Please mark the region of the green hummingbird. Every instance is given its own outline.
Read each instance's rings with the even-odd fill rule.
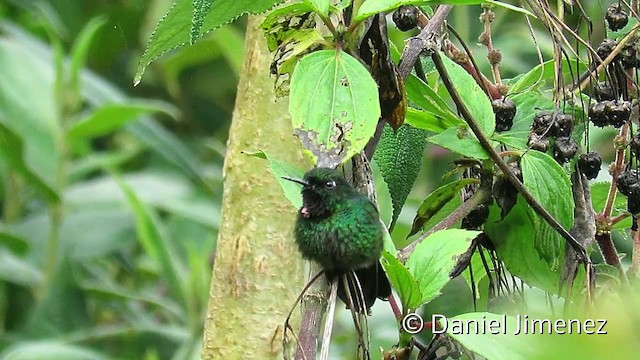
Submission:
[[[303,257],[319,263],[325,271],[329,281],[354,271],[358,279],[360,287],[351,282],[349,286],[352,300],[350,303],[342,281],[339,281],[338,295],[348,307],[351,302],[355,311],[362,313],[368,313],[376,298],[387,299],[391,292],[390,285],[379,262],[383,247],[384,229],[376,206],[366,197],[349,184],[339,171],[328,168],[314,168],[306,173],[302,179],[283,177],[304,186],[301,191],[303,203],[298,213],[295,226],[295,240]],[[364,299],[364,308],[358,299]]]

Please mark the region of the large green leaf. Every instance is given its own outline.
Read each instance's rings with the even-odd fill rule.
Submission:
[[[447,329],[446,333],[466,348],[488,360],[514,360],[537,359],[541,353],[539,343],[534,342],[539,336],[517,332],[519,328],[518,319],[510,316],[487,313],[466,313],[447,319]],[[460,327],[463,323],[464,329]]]
[[[110,358],[89,348],[53,341],[43,341],[41,342],[28,342],[20,343],[7,349],[0,354],[0,358],[7,360],[31,360],[54,359],[77,360],[106,360]]]
[[[389,125],[385,125],[379,144],[374,155],[374,159],[377,163],[384,179],[388,186],[393,205],[393,213],[390,228],[392,230],[419,173],[422,163],[422,156],[427,143],[426,140],[426,131],[404,124],[396,132]]]
[[[426,303],[438,296],[443,288],[450,280],[450,274],[457,262],[458,257],[467,251],[471,245],[471,241],[481,232],[457,229],[448,229],[439,231],[429,236],[417,245],[410,257],[406,262],[406,266],[418,283],[422,295],[421,304]]]
[[[5,249],[0,248],[0,280],[28,287],[34,287],[39,284],[43,279],[42,274],[38,268],[21,257],[17,256]]]
[[[213,4],[214,0],[193,0],[194,11],[191,23],[190,40],[190,44],[195,43],[200,37],[200,33],[206,16]]]
[[[536,151],[528,151],[521,157],[521,165],[523,176],[523,183],[537,201],[566,229],[570,229],[573,225],[574,205],[570,179],[561,166],[549,155]],[[545,259],[554,270],[561,262],[561,256],[564,252],[564,239],[544,221],[536,216],[535,227],[535,247],[539,255]]]
[[[386,251],[383,251],[381,262],[390,283],[400,298],[404,311],[411,309],[415,309],[421,305],[422,295],[417,282],[405,266],[395,257]]]
[[[362,151],[374,133],[380,114],[380,108],[376,83],[362,63],[342,50],[324,50],[312,53],[302,58],[297,65],[291,80],[289,108],[295,133],[301,140],[304,146],[313,156],[320,167],[335,167]]]
[[[408,236],[414,235],[423,228],[423,226],[449,202],[456,196],[460,194],[460,192],[465,186],[479,182],[475,179],[462,179],[448,183],[438,188],[429,194],[420,206],[413,222],[411,231]]]
[[[53,184],[48,183],[31,169],[27,162],[28,160],[24,152],[24,145],[22,139],[14,132],[3,124],[1,114],[0,116],[0,149],[7,149],[0,152],[0,156],[4,157],[6,163],[10,165],[12,169],[23,176],[24,178],[29,180],[30,184],[40,191],[41,194],[51,202],[59,202],[59,193],[53,188]]]
[[[302,208],[301,188],[300,185],[282,178],[283,176],[287,176],[301,179],[305,171],[295,166],[279,160],[270,158],[267,154],[262,151],[252,153],[244,152],[248,155],[253,156],[267,160],[271,171],[283,190],[285,196],[296,209]]]
[[[119,129],[130,121],[137,119],[141,116],[159,112],[167,114],[175,118],[178,116],[176,108],[165,102],[148,100],[138,100],[125,103],[106,104],[97,109],[88,116],[76,122],[69,128],[68,133],[70,140],[87,139],[108,134]]]
[[[462,155],[468,157],[481,160],[488,159],[489,156],[471,130],[466,127],[461,127],[457,128],[449,128],[442,132],[428,138],[428,141]]]
[[[266,11],[284,0],[242,0],[230,1],[192,0],[177,0],[163,19],[159,22],[139,63],[134,80],[134,84],[139,83],[147,66],[166,52],[194,42],[210,31],[234,20],[242,14],[250,13],[254,14]],[[194,2],[198,4],[198,9],[194,9]]]
[[[405,88],[407,93],[407,97],[412,106],[416,106],[438,118],[438,119],[444,126],[444,128],[455,126],[464,125],[464,121],[457,116],[449,107],[447,103],[430,86],[414,75],[410,74],[406,81]]]
[[[500,220],[500,208],[496,205],[492,205],[489,218],[485,223],[485,231],[495,246],[498,256],[509,272],[521,279],[529,285],[538,287],[548,292],[557,294],[559,290],[560,278],[560,271],[551,269],[548,263],[540,257],[535,247],[536,227],[536,222],[541,220],[533,212],[522,197],[518,196],[516,204],[504,218]]]
[[[57,197],[56,181],[60,158],[58,142],[60,137],[61,129],[57,119],[58,109],[53,91],[54,77],[51,65],[42,61],[25,49],[21,44],[2,38],[0,42],[0,87],[0,122],[4,156],[8,158],[10,165],[34,182],[35,186],[51,201],[55,201]]]
[[[491,137],[495,130],[495,116],[491,102],[488,97],[470,74],[460,66],[446,56],[442,55],[441,58],[449,76],[462,100],[482,131],[487,137]]]
[[[535,17],[535,15],[527,10],[521,8],[507,3],[491,0],[366,0],[359,9],[355,17],[355,21],[361,21],[371,16],[381,12],[388,12],[397,8],[403,5],[433,5],[440,4],[463,5],[473,5],[485,3],[491,4],[502,7],[531,16]]]

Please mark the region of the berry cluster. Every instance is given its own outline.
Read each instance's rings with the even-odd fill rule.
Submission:
[[[589,109],[589,120],[596,126],[603,127],[611,125],[617,128],[621,127],[628,120],[631,113],[631,104],[629,101],[617,100],[604,100],[592,104]]]
[[[577,143],[570,137],[574,124],[574,119],[572,115],[555,112],[545,111],[539,112],[534,117],[528,141],[528,146],[533,149],[544,152],[548,150],[550,143],[549,138],[555,138],[555,142],[553,148],[553,153],[554,157],[560,164],[568,161],[574,157],[577,151],[578,147]]]
[[[634,215],[640,213],[640,175],[636,169],[628,169],[621,173],[618,179],[617,187],[619,192],[627,197],[627,210]]]
[[[505,97],[494,100],[492,102],[493,110],[495,114],[496,121],[495,126],[495,132],[501,132],[510,130],[513,124],[513,120],[516,114],[516,104],[511,100]]]

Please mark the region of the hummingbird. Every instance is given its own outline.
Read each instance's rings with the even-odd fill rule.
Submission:
[[[338,295],[346,305],[353,304],[352,309],[359,313],[368,314],[376,298],[387,299],[391,293],[390,284],[379,261],[383,247],[384,229],[376,206],[364,195],[360,193],[335,169],[321,167],[309,170],[302,179],[282,177],[302,185],[302,206],[297,215],[294,232],[299,251],[305,259],[317,262],[324,270],[329,281],[354,272],[360,286],[353,281],[349,283],[350,301],[343,282],[339,280]],[[357,299],[364,299],[364,307],[362,301]]]

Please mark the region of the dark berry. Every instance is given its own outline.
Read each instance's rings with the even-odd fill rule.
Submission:
[[[622,59],[622,64],[625,69],[640,67],[640,60],[637,48],[638,43],[634,42],[628,42],[623,48],[620,54]]]
[[[608,7],[605,17],[609,27],[612,31],[616,31],[622,29],[627,25],[628,21],[628,17],[626,13],[619,4],[613,4]]]
[[[603,60],[609,56],[613,50],[617,45],[617,41],[613,39],[606,39],[597,47],[596,52],[602,61]]]
[[[547,135],[551,128],[554,122],[553,117],[553,113],[546,111],[542,112],[538,112],[534,118],[531,129],[532,133],[543,136]]]
[[[546,152],[548,148],[550,143],[547,137],[542,136],[534,133],[529,134],[528,145],[529,148],[543,152]]]
[[[495,178],[492,189],[492,194],[498,205],[501,209],[501,218],[504,219],[516,203],[518,193],[516,189],[503,173]],[[513,162],[508,164],[509,168],[520,181],[522,181],[522,172],[519,163]]]
[[[631,113],[631,104],[627,101],[622,101],[614,100],[607,103],[605,109],[605,113],[607,113],[609,119],[608,123],[617,128],[621,127],[624,123],[628,121]]]
[[[573,158],[577,151],[578,147],[576,141],[569,137],[558,137],[554,145],[553,152],[554,158],[561,164],[568,161]]]
[[[465,217],[462,221],[462,228],[471,230],[480,228],[484,224],[488,218],[489,214],[489,207],[485,204],[480,204]]]
[[[638,131],[631,139],[630,143],[630,147],[631,151],[636,157],[640,157],[640,131]]]
[[[588,152],[590,153],[580,155],[578,162],[578,166],[581,172],[589,179],[595,179],[597,176],[600,170],[602,162],[601,156],[595,151]]]
[[[398,29],[404,32],[409,31],[416,28],[417,25],[418,11],[416,7],[411,5],[402,5],[393,13],[392,18],[395,24]]]
[[[572,115],[568,114],[564,114],[556,113],[551,131],[555,137],[569,137],[573,128],[573,124],[574,120]]]
[[[628,197],[631,193],[637,193],[640,188],[640,176],[636,169],[630,169],[622,172],[618,178],[617,184],[617,188],[620,193]]]
[[[601,101],[590,105],[588,115],[589,119],[593,124],[595,126],[600,127],[604,127],[610,124],[609,123],[608,114],[604,111],[610,101]]]
[[[507,131],[511,129],[516,112],[516,107],[515,103],[511,100],[507,98],[503,98],[492,101],[493,110],[495,114],[496,120],[495,130],[498,132]]]
[[[613,100],[616,98],[612,87],[609,82],[598,82],[593,88],[593,95],[597,101],[609,100]]]

